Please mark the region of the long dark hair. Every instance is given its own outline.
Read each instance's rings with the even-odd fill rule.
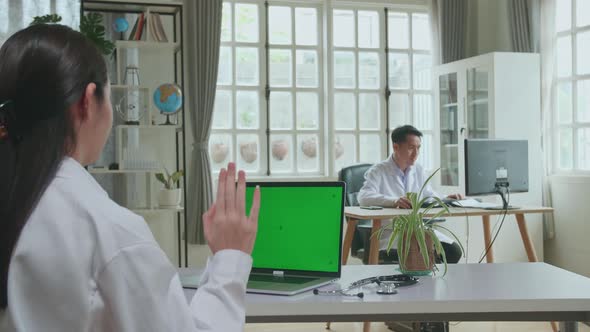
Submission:
[[[83,34],[61,25],[34,25],[20,31],[9,38],[0,49],[0,106],[0,113],[7,135],[0,139],[0,227],[0,309],[7,308],[7,295],[8,271],[11,257],[22,230],[40,198],[55,175],[63,158],[72,152],[76,144],[74,122],[69,110],[72,105],[80,102],[88,83],[97,84],[96,97],[103,102],[104,87],[109,83],[105,62],[97,48]]]

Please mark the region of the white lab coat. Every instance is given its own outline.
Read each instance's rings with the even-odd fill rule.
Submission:
[[[66,158],[24,227],[10,262],[8,281],[8,308],[0,313],[0,331],[242,331],[245,318],[245,287],[252,262],[250,255],[236,250],[222,250],[209,259],[200,287],[189,305],[182,290],[177,271],[155,241],[144,219],[113,202],[99,185],[76,160]]]
[[[429,175],[425,174],[422,166],[417,163],[407,169],[405,173],[400,169],[394,161],[392,154],[389,158],[374,165],[365,174],[365,181],[357,196],[358,201],[360,205],[390,207],[394,207],[394,201],[406,195],[407,192],[418,192],[427,179]],[[380,248],[386,250],[391,229],[386,229],[382,234],[380,241]],[[423,191],[421,197],[439,197],[438,193],[435,192],[428,182]],[[442,242],[449,243],[453,243],[453,239],[437,231],[434,232]],[[393,248],[397,245],[395,242]]]

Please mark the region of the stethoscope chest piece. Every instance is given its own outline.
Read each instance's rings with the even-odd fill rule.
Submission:
[[[395,283],[391,281],[382,281],[379,285],[379,287],[376,292],[377,294],[384,295],[392,295],[397,294],[397,291]]]

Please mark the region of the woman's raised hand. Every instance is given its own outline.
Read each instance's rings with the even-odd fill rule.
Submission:
[[[235,163],[228,163],[228,170],[222,169],[219,176],[217,195],[216,201],[207,212],[203,214],[204,230],[207,241],[210,248],[214,254],[218,251],[225,249],[233,249],[240,250],[248,254],[252,252],[256,236],[258,223],[258,218],[260,203],[260,190],[257,186],[255,190],[249,216],[246,216],[245,196],[246,188],[245,172],[241,171],[238,172],[238,183],[236,187],[235,183],[236,171]]]

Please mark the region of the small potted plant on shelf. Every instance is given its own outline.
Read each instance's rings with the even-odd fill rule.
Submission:
[[[178,182],[184,174],[183,170],[177,171],[171,174],[165,169],[166,174],[162,173],[155,174],[157,180],[164,184],[165,188],[161,189],[158,195],[158,206],[166,208],[179,208],[182,196],[181,193],[182,193],[180,188],[178,188]]]
[[[439,169],[438,169],[430,175],[421,188],[419,193],[411,192],[407,193],[406,197],[410,200],[412,207],[408,214],[399,216],[393,219],[391,223],[382,227],[376,235],[380,237],[385,229],[393,229],[389,238],[387,251],[391,250],[392,246],[396,241],[400,269],[402,273],[413,275],[426,275],[436,272],[435,257],[440,256],[444,265],[444,276],[447,271],[447,262],[445,253],[441,243],[434,230],[442,230],[447,232],[452,235],[459,244],[464,253],[463,246],[455,234],[447,228],[438,224],[433,223],[432,221],[449,213],[448,207],[442,200],[437,197],[428,197],[420,198],[425,187]],[[440,206],[440,210],[431,217],[424,217],[436,206]],[[425,208],[420,208],[430,199],[435,200]]]

